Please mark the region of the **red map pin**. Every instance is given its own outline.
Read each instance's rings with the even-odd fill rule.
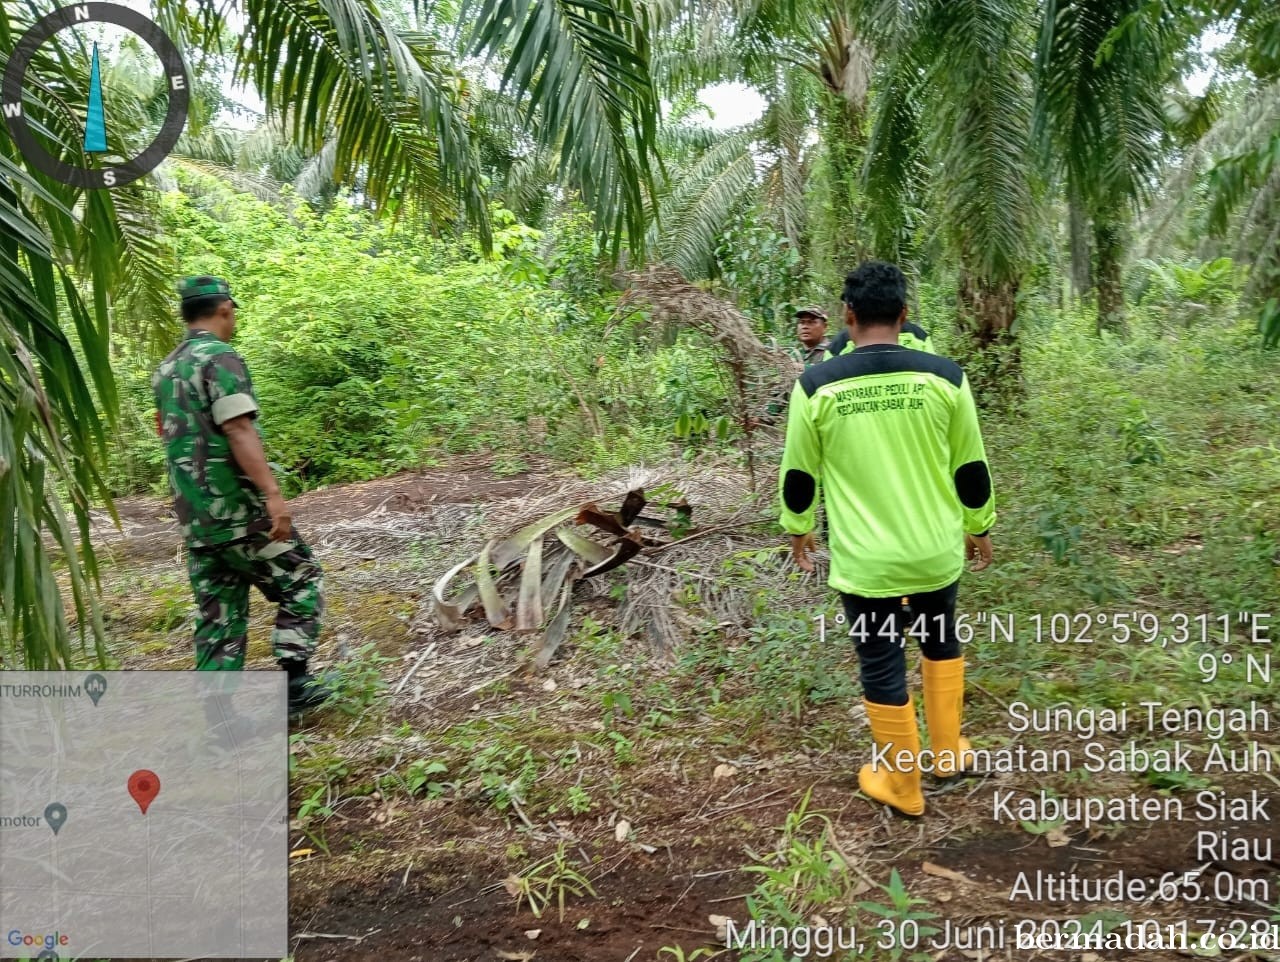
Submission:
[[[158,795],[160,788],[160,781],[157,775],[149,770],[137,770],[128,778],[128,791],[140,808],[141,812],[145,815],[150,805]]]

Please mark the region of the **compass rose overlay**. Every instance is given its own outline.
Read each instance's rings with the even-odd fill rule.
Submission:
[[[138,12],[115,3],[87,2],[60,8],[42,18],[20,38],[9,60],[0,89],[0,110],[10,133],[25,158],[32,166],[58,181],[71,186],[91,189],[117,187],[133,182],[151,171],[172,151],[185,126],[190,98],[189,81],[180,51],[156,23]],[[93,22],[112,24],[134,33],[154,51],[162,65],[168,93],[168,109],[164,120],[153,142],[133,159],[117,165],[95,169],[64,162],[50,153],[32,131],[25,114],[24,95],[30,62],[43,43],[64,28]]]

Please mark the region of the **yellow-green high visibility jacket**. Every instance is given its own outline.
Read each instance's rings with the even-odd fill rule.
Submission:
[[[788,533],[798,535],[813,531],[819,483],[827,506],[831,568],[829,585],[839,591],[870,597],[890,597],[940,589],[957,580],[964,566],[964,534],[984,534],[996,517],[991,477],[970,386],[960,366],[949,359],[892,344],[866,346],[806,370],[793,387],[780,480],[781,524]]]
[[[936,353],[929,332],[915,323],[908,321],[902,325],[899,340],[901,346],[925,351],[931,354]],[[840,331],[832,338],[823,357],[827,359],[850,352],[855,349],[847,326],[842,326]]]

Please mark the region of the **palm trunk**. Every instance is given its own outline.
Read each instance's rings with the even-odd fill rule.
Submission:
[[[861,227],[860,175],[866,143],[862,112],[841,95],[828,90],[822,93],[819,108],[820,133],[827,171],[828,186],[819,213],[822,228],[815,234],[827,238],[828,250],[821,252],[833,267],[832,276],[841,276],[870,255]]]
[[[1093,284],[1088,215],[1083,203],[1077,198],[1073,198],[1068,203],[1070,259],[1070,276],[1073,298],[1083,299],[1092,292]]]
[[[1004,343],[1012,338],[1011,330],[1017,315],[1016,299],[1018,284],[1012,281],[992,282],[964,273],[961,277],[958,291],[961,309],[962,324],[980,349],[985,349],[1000,343]]]
[[[1122,264],[1123,248],[1123,230],[1117,222],[1102,216],[1094,219],[1094,243],[1096,255],[1097,315],[1097,330],[1100,335],[1105,330],[1125,337],[1128,332],[1124,296]]]
[[[1013,328],[1017,317],[1017,296],[1019,285],[1016,280],[993,281],[962,271],[958,285],[959,323],[961,329],[967,336],[968,344],[962,347],[964,366],[974,392],[981,402],[1017,396],[1021,389],[1021,365],[1020,348]]]

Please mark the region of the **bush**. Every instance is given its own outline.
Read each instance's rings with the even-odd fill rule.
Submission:
[[[235,344],[248,363],[262,410],[266,451],[293,490],[325,483],[361,480],[428,463],[445,453],[489,449],[513,466],[532,453],[604,468],[665,453],[680,415],[696,409],[713,421],[726,409],[725,390],[705,340],[685,333],[665,347],[648,331],[643,316],[621,322],[586,219],[570,213],[546,236],[516,223],[508,212],[495,211],[497,254],[488,260],[463,243],[452,245],[405,227],[382,222],[342,201],[321,215],[300,202],[289,213],[203,180],[199,190],[165,197],[163,229],[175,242],[182,272],[227,275],[240,306]],[[135,352],[119,361],[126,421],[110,473],[118,492],[162,484],[163,455],[154,437],[149,376],[156,360]]]

